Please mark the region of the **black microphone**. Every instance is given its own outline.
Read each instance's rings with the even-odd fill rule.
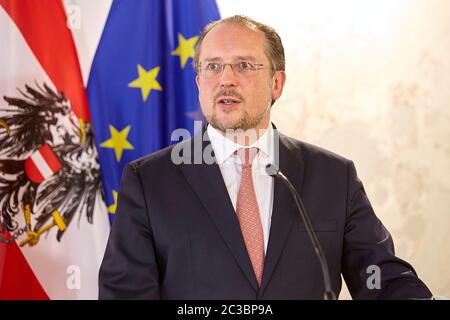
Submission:
[[[266,167],[266,171],[268,175],[281,179],[285,184],[288,188],[292,195],[294,199],[301,217],[306,227],[308,234],[313,245],[317,256],[320,262],[321,267],[323,275],[324,285],[325,288],[324,297],[325,300],[336,300],[336,296],[331,288],[330,276],[327,261],[317,237],[317,236],[313,229],[310,219],[308,215],[301,199],[298,193],[295,188],[289,180],[276,166],[272,164],[268,164]]]

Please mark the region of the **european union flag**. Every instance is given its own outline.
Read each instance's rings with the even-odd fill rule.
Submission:
[[[195,83],[195,72],[192,66],[195,45],[202,30],[206,24],[220,18],[215,0],[115,0],[112,4],[92,66],[87,87],[90,108],[103,179],[103,183],[108,211],[114,214],[121,174],[124,166],[130,161],[169,145],[172,131],[178,128],[186,128],[193,134],[194,120],[201,120],[197,89]]]

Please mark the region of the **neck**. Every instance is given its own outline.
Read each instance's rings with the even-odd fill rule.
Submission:
[[[263,128],[253,128],[245,130],[239,129],[227,129],[225,132],[221,131],[220,132],[223,136],[237,144],[244,146],[249,146],[253,144],[262,136],[263,136],[267,129],[267,128],[261,129]]]

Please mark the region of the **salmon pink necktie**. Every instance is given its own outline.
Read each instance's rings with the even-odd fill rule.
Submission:
[[[237,215],[240,225],[241,230],[245,243],[259,286],[261,285],[264,263],[264,239],[262,225],[252,177],[252,162],[258,151],[258,148],[242,148],[236,151],[242,162],[242,175],[237,199],[236,210]]]

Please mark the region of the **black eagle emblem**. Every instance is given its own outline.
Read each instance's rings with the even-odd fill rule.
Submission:
[[[99,163],[93,138],[92,125],[77,119],[71,108],[70,101],[65,98],[63,92],[56,92],[45,84],[41,86],[36,83],[34,87],[25,84],[25,90],[18,90],[19,97],[3,97],[4,102],[0,102],[0,238],[4,242],[11,242],[20,237],[24,237],[20,244],[32,246],[38,243],[40,237],[55,225],[58,229],[56,239],[60,242],[64,233],[75,217],[80,221],[83,217],[92,224],[96,201],[103,201]]]

